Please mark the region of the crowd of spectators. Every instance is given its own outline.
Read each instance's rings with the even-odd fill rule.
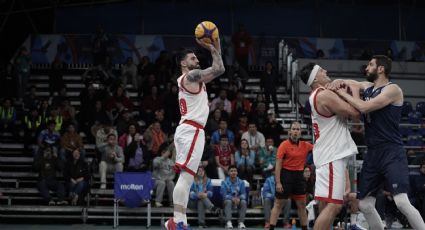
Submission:
[[[152,171],[155,182],[155,207],[172,206],[172,194],[176,177],[173,168],[175,160],[174,131],[180,119],[177,79],[178,74],[174,67],[172,54],[164,51],[154,63],[146,56],[140,59],[138,66],[130,56],[119,70],[111,63],[111,59],[100,51],[96,55],[96,65],[87,69],[82,75],[84,86],[79,95],[80,105],[78,109],[72,105],[62,78],[66,71],[65,65],[56,59],[52,65],[49,74],[49,98],[38,97],[36,86],[30,86],[28,92],[24,94],[30,73],[28,54],[23,48],[16,60],[16,74],[19,79],[17,104],[12,98],[6,98],[1,101],[0,114],[0,132],[10,132],[13,137],[24,136],[24,149],[34,157],[34,168],[39,174],[38,190],[48,205],[78,204],[89,187],[91,175],[99,172],[100,183],[92,185],[102,189],[111,188],[108,174],[124,171]],[[257,182],[254,178],[255,173],[261,175],[265,180],[262,193],[264,199],[265,223],[267,223],[274,196],[273,176],[276,159],[276,151],[285,133],[281,125],[277,122],[278,110],[276,93],[277,75],[271,62],[267,62],[264,71],[261,75],[261,93],[253,100],[247,99],[242,86],[248,77],[247,69],[247,46],[252,42],[242,27],[238,34],[233,38],[233,42],[239,46],[237,60],[223,77],[228,77],[229,83],[221,84],[219,79],[207,85],[211,97],[210,114],[205,128],[207,141],[201,163],[190,193],[191,207],[198,210],[200,226],[205,226],[205,211],[217,212],[217,208],[210,200],[212,196],[211,179],[222,179],[220,192],[223,198],[223,205],[227,228],[233,227],[231,220],[232,209],[239,209],[238,228],[245,228],[244,220],[249,200],[243,180],[248,182],[253,190]],[[314,166],[306,164],[305,174],[310,200],[314,189]],[[88,165],[88,154],[83,144],[94,144],[95,153]],[[104,37],[100,31],[96,38],[100,46]],[[137,100],[130,98],[127,93],[137,93]],[[56,192],[57,199],[52,199],[49,190]],[[167,203],[163,200],[165,191],[168,196]],[[361,140],[361,128],[357,127],[358,135]],[[423,201],[423,196],[417,196],[417,200]],[[64,181],[56,177],[63,174]],[[285,218],[285,225],[290,223]]]

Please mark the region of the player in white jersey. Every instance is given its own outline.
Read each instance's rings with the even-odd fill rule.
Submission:
[[[195,172],[197,171],[203,152],[205,141],[204,127],[206,123],[209,113],[208,98],[205,84],[224,73],[225,70],[221,56],[221,50],[219,38],[212,44],[208,44],[196,39],[197,43],[210,51],[213,59],[212,66],[203,70],[200,69],[199,62],[193,51],[187,50],[182,50],[177,57],[177,61],[181,68],[182,74],[178,79],[179,93],[179,101],[181,116],[181,120],[179,125],[176,130],[174,140],[176,148],[176,165],[180,170],[180,175],[173,192],[174,218],[170,218],[165,224],[166,230],[179,230],[188,229],[187,222],[186,212],[189,196],[190,188],[193,183]]]
[[[347,118],[358,118],[360,113],[336,94],[332,91],[324,88],[331,80],[327,75],[327,71],[313,63],[309,63],[299,71],[299,75],[303,82],[311,88],[312,92],[309,99],[312,110],[312,123],[314,130],[315,143],[313,149],[313,158],[316,169],[315,199],[320,201],[319,207],[320,213],[314,225],[315,230],[329,229],[342,206],[345,189],[345,181],[346,157],[357,153],[357,148],[349,133],[347,122]]]

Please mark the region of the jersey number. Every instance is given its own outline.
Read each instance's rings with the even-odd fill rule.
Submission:
[[[320,136],[320,132],[319,127],[317,123],[313,123],[313,128],[315,141],[317,141],[317,140]]]
[[[187,114],[187,107],[186,100],[182,98],[182,99],[179,100],[180,110],[181,116],[183,116]]]

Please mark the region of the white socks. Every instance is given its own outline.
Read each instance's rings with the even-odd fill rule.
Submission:
[[[186,210],[189,198],[190,189],[192,185],[194,180],[193,176],[185,171],[182,170],[180,174],[179,178],[176,184],[173,192],[174,214],[174,219],[176,223],[183,222],[185,226],[187,223]]]
[[[413,229],[417,229],[417,230],[421,229],[425,229],[425,225],[423,220],[417,209],[411,205],[410,201],[409,201],[406,193],[401,193],[399,194],[398,194],[393,197],[397,207],[401,212],[405,215]]]
[[[375,207],[376,198],[371,196],[368,196],[363,199],[359,201],[359,208],[364,215],[369,225],[370,229],[377,230],[384,230],[384,227],[381,221],[381,219]]]

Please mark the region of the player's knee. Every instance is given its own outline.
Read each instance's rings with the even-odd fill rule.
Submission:
[[[393,197],[394,199],[394,201],[398,209],[403,212],[403,211],[409,209],[411,205],[409,200],[407,196],[407,194],[403,193],[399,194],[398,194]]]
[[[359,208],[362,212],[367,213],[369,213],[373,211],[374,207],[371,203],[365,200],[360,200],[359,203]]]

